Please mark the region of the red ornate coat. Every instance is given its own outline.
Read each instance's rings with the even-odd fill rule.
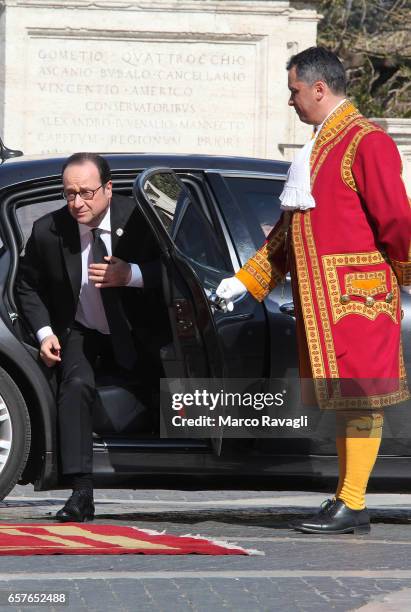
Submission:
[[[328,117],[317,136],[310,159],[312,192],[316,203],[315,209],[283,214],[264,244],[236,275],[260,302],[290,269],[292,279],[299,347],[301,378],[314,378],[317,401],[321,407],[350,408],[379,408],[401,402],[409,398],[402,353],[400,328],[401,316],[399,284],[411,285],[411,209],[401,177],[401,160],[395,144],[383,130],[363,117],[348,99]]]

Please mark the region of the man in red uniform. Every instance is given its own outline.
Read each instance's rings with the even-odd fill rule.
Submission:
[[[380,445],[384,408],[409,399],[401,346],[400,284],[408,291],[411,284],[411,209],[401,177],[401,160],[395,144],[383,130],[363,117],[345,96],[346,85],[344,68],[336,56],[325,48],[312,47],[292,57],[287,65],[290,94],[289,105],[294,107],[302,122],[314,125],[314,137],[299,152],[291,167],[281,199],[284,213],[262,247],[246,263],[233,278],[223,280],[217,290],[218,296],[231,300],[248,290],[260,302],[290,270],[293,284],[301,378],[312,378],[318,406],[337,410],[337,449],[339,460],[339,481],[334,499],[327,501],[313,518],[295,523],[294,529],[312,533],[367,533],[370,529],[369,515],[365,507],[365,491]]]

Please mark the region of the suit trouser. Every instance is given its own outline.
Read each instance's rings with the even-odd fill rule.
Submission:
[[[59,370],[58,415],[58,424],[60,439],[60,455],[63,474],[86,473],[92,473],[93,447],[92,443],[93,421],[92,417],[94,403],[98,401],[95,385],[95,377],[94,370],[98,357],[108,358],[112,357],[111,337],[76,324],[62,345]]]

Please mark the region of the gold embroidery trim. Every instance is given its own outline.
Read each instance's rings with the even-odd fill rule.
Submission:
[[[309,257],[312,268],[313,278],[322,329],[330,374],[329,378],[338,378],[339,376],[336,355],[327,306],[322,278],[312,229],[310,211],[304,214],[305,231]]]
[[[312,170],[311,183],[312,187],[317,175],[322,165],[330,150],[337,144],[338,144],[357,120],[363,117],[350,101],[347,100],[326,120],[315,142],[310,158],[310,166]]]
[[[388,269],[385,271],[365,271],[362,273],[356,272],[351,274],[352,277],[358,277],[359,273],[367,278],[377,278],[375,277],[370,277],[371,273],[375,275],[381,272],[385,275],[389,270],[391,277],[391,282],[393,297],[392,301],[388,303],[384,300],[376,300],[372,308],[367,307],[363,302],[355,301],[351,301],[345,305],[340,302],[341,295],[346,293],[350,294],[348,287],[341,289],[337,269],[342,266],[360,266],[365,265],[369,266],[386,262],[379,251],[374,252],[324,255],[322,261],[324,271],[329,295],[333,322],[336,323],[345,316],[351,314],[356,314],[364,316],[371,320],[375,320],[379,314],[384,313],[388,315],[395,323],[399,324],[399,314],[398,310],[399,300],[399,293],[397,281],[393,273]],[[364,295],[364,297],[387,291],[387,285],[385,281],[385,286],[381,285],[383,291],[373,291],[373,292],[355,289],[350,295]]]
[[[331,149],[341,142],[352,128],[354,124],[350,124],[343,130],[339,134],[332,142],[327,145],[321,153],[320,157],[311,173],[311,186],[312,188],[317,177],[318,173],[326,159]]]
[[[323,399],[318,396],[318,403],[321,409],[326,409],[344,410],[365,408],[370,409],[375,409],[382,408],[403,402],[410,399],[411,395],[407,385],[406,373],[403,355],[402,341],[400,339],[399,354],[399,368],[398,391],[386,394],[369,396],[343,397],[338,392],[334,393],[333,397],[327,399]],[[324,386],[328,381],[322,381]]]
[[[326,373],[320,338],[320,336],[314,309],[313,300],[306,256],[303,242],[302,231],[302,215],[305,213],[295,212],[292,221],[292,230],[293,246],[297,271],[299,292],[305,327],[306,338],[309,351],[313,378],[326,379]],[[320,391],[316,395],[323,397]]]
[[[411,252],[410,254],[410,259],[408,262],[404,262],[395,260],[390,260],[391,265],[398,279],[400,285],[411,285]]]
[[[314,163],[321,148],[331,140],[343,129],[356,118],[361,116],[358,110],[349,100],[347,100],[337,108],[325,121],[316,139],[311,156],[311,162]]]
[[[358,147],[363,137],[369,133],[377,131],[383,132],[383,130],[377,126],[375,126],[365,119],[361,119],[355,124],[360,126],[361,128],[355,135],[347,147],[341,162],[341,177],[344,183],[355,192],[358,192],[352,172],[352,167]]]
[[[325,402],[318,399],[319,406],[322,408],[345,410],[363,408],[371,409],[387,407],[410,399],[410,394],[406,382],[399,378],[399,384],[400,388],[398,391],[385,395],[365,396],[361,397],[337,398],[331,398]]]
[[[373,272],[362,272],[349,273],[344,275],[345,288],[344,293],[351,295],[367,297],[377,295],[383,293],[387,293],[388,291],[386,279],[386,271],[384,270]]]
[[[354,397],[343,398],[341,397],[334,397],[326,402],[318,402],[321,408],[339,409],[348,410],[351,408],[355,409],[362,408],[382,408],[403,402],[409,400],[411,396],[408,387],[403,356],[402,342],[400,340],[399,355],[399,377],[398,381],[399,387],[398,391],[391,393],[381,395]]]
[[[284,248],[286,233],[284,226],[280,226],[276,232],[271,236],[269,236],[264,244],[243,266],[235,275],[247,288],[250,292],[258,301],[262,301],[276,284],[282,281],[284,274],[273,263],[272,258],[280,248]]]

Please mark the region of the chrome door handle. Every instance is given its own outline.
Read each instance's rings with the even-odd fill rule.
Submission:
[[[289,302],[282,304],[279,308],[281,312],[290,316],[295,316],[295,312],[294,303],[293,302]]]
[[[230,310],[227,303],[225,299],[218,296],[214,290],[205,289],[205,292],[207,296],[208,303],[210,304],[212,310],[218,310],[222,312],[229,312]]]

